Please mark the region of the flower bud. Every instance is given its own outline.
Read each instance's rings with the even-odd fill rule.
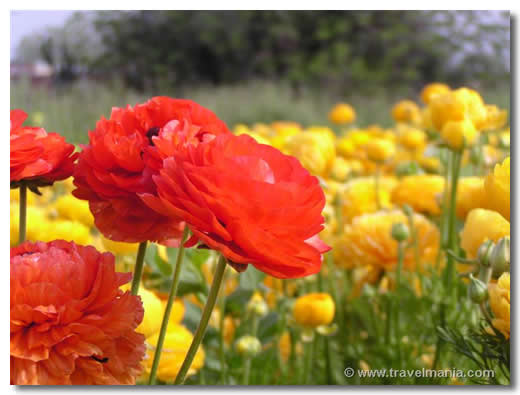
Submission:
[[[401,223],[394,223],[391,229],[391,235],[393,239],[399,242],[403,242],[409,238],[409,230],[407,226],[405,224]]]
[[[252,300],[248,303],[247,307],[247,311],[259,317],[262,317],[266,315],[268,311],[268,307],[266,303],[263,299],[264,298],[252,298]]]
[[[474,303],[479,304],[483,302],[488,298],[488,294],[487,285],[482,281],[476,278],[474,278],[472,274],[470,274],[469,295],[470,298]]]
[[[245,335],[238,339],[236,343],[235,342],[235,347],[237,351],[240,355],[244,357],[249,358],[256,356],[261,350],[262,345],[258,338],[249,335]]]
[[[492,250],[493,250],[494,244],[492,240],[485,240],[480,246],[477,251],[477,259],[482,266],[489,266],[490,264],[490,258]]]
[[[410,205],[406,204],[403,204],[402,209],[405,215],[409,217],[410,217],[414,214],[414,210],[413,209]]]
[[[511,237],[507,236],[500,239],[492,249],[489,259],[493,272],[492,274],[494,278],[498,278],[502,273],[510,271],[510,238]]]

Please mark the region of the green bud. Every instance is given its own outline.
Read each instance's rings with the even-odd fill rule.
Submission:
[[[235,348],[240,355],[244,357],[249,358],[256,356],[260,352],[262,347],[261,343],[258,338],[249,335],[245,335],[238,339],[235,344]]]
[[[368,284],[364,284],[362,288],[362,295],[367,297],[370,298],[374,297],[376,295],[376,291],[374,287],[372,285]]]
[[[471,273],[469,276],[470,281],[469,288],[469,297],[474,303],[479,304],[483,302],[488,298],[488,294],[487,285],[482,281],[476,278],[475,279]]]
[[[510,140],[505,138],[502,136],[500,136],[499,141],[499,148],[504,149],[510,149]]]
[[[395,171],[395,172],[398,177],[412,175],[421,174],[425,173],[424,172],[417,162],[413,161],[408,161],[410,162],[403,162],[397,165]]]
[[[477,252],[477,259],[482,266],[489,266],[490,264],[490,256],[493,249],[494,244],[492,240],[487,240],[481,244]]]
[[[268,312],[268,307],[266,303],[263,299],[253,299],[248,303],[247,307],[247,311],[259,317],[261,317],[265,316]]]
[[[489,260],[493,270],[492,274],[494,278],[498,278],[502,273],[510,271],[510,238],[511,237],[507,236],[500,239],[492,249]]]
[[[403,204],[402,209],[406,216],[407,215],[409,217],[413,216],[414,211],[412,207],[411,206],[407,204]]]
[[[392,238],[397,241],[400,242],[407,240],[409,237],[409,232],[408,228],[405,224],[401,223],[396,223],[392,225],[391,234]]]

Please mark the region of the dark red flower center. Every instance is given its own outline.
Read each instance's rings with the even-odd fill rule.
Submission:
[[[151,127],[146,133],[146,135],[149,141],[150,145],[154,146],[153,139],[152,139],[153,137],[158,135],[160,130],[160,128],[158,127]]]

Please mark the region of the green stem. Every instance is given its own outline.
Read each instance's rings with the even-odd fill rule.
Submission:
[[[396,276],[396,289],[397,305],[400,306],[400,301],[399,300],[400,296],[401,284],[401,277],[402,269],[404,258],[404,247],[403,242],[399,242],[398,247],[398,262]],[[398,359],[398,367],[401,368],[401,347],[400,324],[399,319],[400,307],[395,310],[394,317],[395,322],[394,329],[394,334],[396,343]]]
[[[138,293],[140,283],[144,266],[144,259],[147,246],[147,241],[143,241],[139,245],[134,271],[131,287],[131,293],[136,296]]]
[[[151,385],[155,384],[156,373],[158,368],[166,334],[172,308],[177,294],[177,290],[180,278],[181,269],[183,261],[185,248],[184,246],[189,234],[189,230],[188,226],[185,226],[177,257],[175,269],[168,299],[163,317],[158,339],[155,350],[154,358],[152,366],[148,384]]]
[[[212,284],[209,293],[207,301],[203,310],[200,322],[196,331],[192,342],[179,372],[175,380],[175,384],[182,384],[191,365],[205,333],[212,312],[215,305],[218,293],[220,288],[227,263],[226,258],[222,255],[221,255],[216,268]]]
[[[226,298],[224,293],[220,297],[219,305],[220,313],[219,332],[220,330],[219,343],[219,358],[221,366],[221,384],[226,386],[227,382],[227,370],[225,352],[224,338],[225,326],[225,314]],[[224,282],[225,280],[225,274],[224,276]]]
[[[26,183],[22,182],[19,188],[19,235],[18,242],[19,244],[23,243],[26,239],[26,223],[27,201],[27,188]]]
[[[310,379],[314,355],[313,357],[314,352],[315,344],[317,336],[316,337],[316,333],[313,338],[309,343],[305,343],[305,349],[306,353],[305,354],[306,358],[305,359],[305,363],[303,373],[303,382],[300,384],[308,384]]]
[[[242,385],[248,385],[249,383],[251,368],[252,361],[252,357],[246,357],[245,362],[244,372],[243,376]],[[253,313],[252,321],[251,326],[251,336],[256,337],[258,329],[259,320],[257,315]]]
[[[448,239],[446,248],[456,253],[457,249],[455,225],[456,221],[456,200],[457,186],[460,172],[461,152],[453,151],[452,154],[451,182],[450,193],[450,199],[448,223]],[[453,282],[455,275],[455,264],[453,256],[447,254],[446,281],[446,288],[448,295],[452,295],[454,298]]]

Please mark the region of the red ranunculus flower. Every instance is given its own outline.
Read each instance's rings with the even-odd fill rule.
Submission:
[[[322,210],[325,204],[325,198],[317,178],[310,175],[296,158],[285,155],[270,146],[259,144],[247,135],[236,136],[229,134],[218,136],[204,144],[184,146],[163,162],[164,166],[159,175],[154,176],[158,196],[142,193],[141,198],[155,210],[185,220],[194,234],[185,246],[192,246],[198,241],[211,248],[219,251],[230,260],[233,266],[239,270],[245,270],[245,264],[251,263],[259,270],[279,278],[294,278],[313,274],[319,271],[323,253],[329,250],[328,246],[321,242],[317,235],[323,228]]]
[[[101,253],[91,246],[85,247],[61,240],[48,243],[39,242],[35,243],[27,242],[11,249],[10,268],[10,338],[11,384],[23,385],[82,384],[134,384],[136,379],[141,373],[141,362],[145,353],[144,336],[134,331],[143,319],[143,308],[140,299],[129,292],[123,292],[119,287],[131,280],[131,273],[115,273],[114,255],[107,253]]]
[[[98,229],[109,239],[126,242],[161,241],[179,237],[182,231],[183,224],[150,209],[137,195],[141,193],[155,194],[156,187],[152,180],[152,175],[157,173],[162,166],[162,160],[173,152],[180,142],[192,144],[209,140],[212,136],[224,133],[230,133],[225,124],[210,111],[192,101],[162,97],[154,97],[145,103],[123,109],[113,108],[110,119],[101,118],[94,131],[89,132],[90,143],[83,147],[74,175],[77,188],[73,193],[77,198],[88,200]]]
[[[78,155],[74,150],[74,145],[66,143],[65,139],[57,133],[48,133],[42,128],[21,126],[28,115],[21,110],[11,110],[10,115],[11,122],[10,133],[10,179],[12,188],[18,186],[20,181],[26,181],[29,185],[34,187],[51,185],[56,181],[65,179],[71,176],[74,168],[74,163]]]

